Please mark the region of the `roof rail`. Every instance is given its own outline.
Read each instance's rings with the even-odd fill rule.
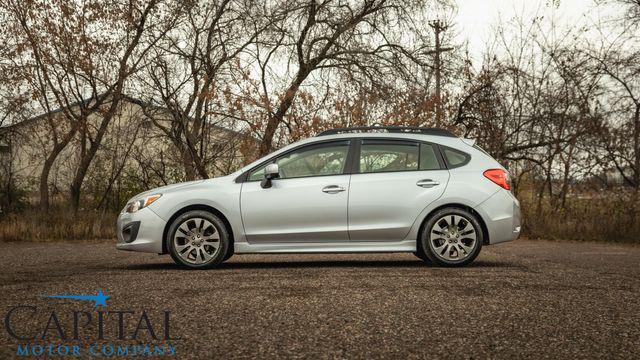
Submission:
[[[438,128],[410,127],[406,126],[362,126],[356,127],[337,128],[324,131],[315,136],[321,136],[341,134],[347,133],[362,132],[377,131],[382,130],[391,133],[417,133],[421,134],[451,137],[458,137],[449,130]]]

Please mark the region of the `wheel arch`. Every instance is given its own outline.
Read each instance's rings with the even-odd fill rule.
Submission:
[[[211,206],[202,204],[192,204],[179,209],[172,215],[166,223],[163,231],[162,240],[162,254],[168,254],[168,246],[167,237],[169,229],[174,220],[181,215],[189,211],[197,210],[206,211],[211,213],[219,217],[223,222],[229,234],[230,240],[230,244],[228,251],[233,251],[234,247],[234,236],[232,227],[228,219],[222,212],[215,208]]]
[[[435,208],[426,215],[422,221],[418,230],[417,247],[420,247],[422,242],[421,239],[423,232],[424,228],[426,224],[436,212],[441,210],[445,208],[455,208],[467,211],[474,215],[477,219],[480,224],[482,232],[483,238],[483,245],[490,245],[489,234],[488,229],[485,221],[481,215],[476,210],[469,206],[458,203],[447,203],[439,206]]]

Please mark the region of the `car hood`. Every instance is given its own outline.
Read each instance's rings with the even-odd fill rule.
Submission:
[[[152,189],[140,195],[145,195],[153,193],[162,193],[164,194],[168,193],[173,192],[179,189],[191,187],[205,182],[205,180],[194,180],[196,181],[191,181],[172,184]]]
[[[133,197],[132,199],[136,199],[150,195],[158,193],[165,194],[173,193],[179,191],[188,190],[188,189],[200,186],[202,184],[207,183],[207,186],[212,185],[222,180],[225,177],[219,177],[221,178],[216,178],[204,180],[199,180],[184,182],[173,184],[168,185],[156,188],[143,192]]]

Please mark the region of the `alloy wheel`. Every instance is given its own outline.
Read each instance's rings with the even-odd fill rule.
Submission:
[[[173,239],[173,244],[177,254],[181,259],[190,264],[201,265],[210,262],[216,255],[220,248],[220,233],[214,224],[210,221],[206,219],[197,217],[185,220],[178,226]]]
[[[456,262],[464,260],[472,254],[476,247],[477,237],[476,230],[470,220],[460,215],[449,214],[441,217],[435,222],[431,229],[429,236],[430,245],[435,255],[444,260],[451,262]]]

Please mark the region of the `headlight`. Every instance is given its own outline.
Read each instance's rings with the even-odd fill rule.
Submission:
[[[125,208],[125,212],[129,213],[133,213],[150,205],[157,200],[163,195],[161,194],[154,194],[138,199],[132,201],[127,204]]]

